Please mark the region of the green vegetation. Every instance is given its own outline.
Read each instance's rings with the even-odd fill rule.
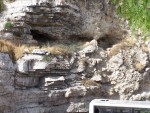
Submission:
[[[9,29],[13,28],[13,23],[11,21],[7,21],[5,24],[5,29]]]
[[[0,0],[0,12],[2,12],[5,8],[5,6],[3,0]]]
[[[122,18],[126,18],[124,19],[129,21],[129,25],[131,28],[134,34],[140,27],[140,29],[143,35],[149,34],[150,32],[150,1],[148,0],[111,0],[113,4],[115,4],[117,8],[117,11],[118,15]]]

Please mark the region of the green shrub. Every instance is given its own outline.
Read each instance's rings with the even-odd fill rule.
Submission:
[[[117,7],[117,11],[118,15],[122,18],[124,18],[129,21],[129,25],[133,31],[133,32],[138,30],[140,27],[140,29],[144,35],[145,34],[150,33],[150,1],[148,0],[111,0],[116,6]]]
[[[5,11],[5,6],[3,0],[0,0],[0,11],[1,13],[4,9]]]
[[[13,23],[10,21],[9,21],[5,23],[5,29],[11,29],[13,27]]]

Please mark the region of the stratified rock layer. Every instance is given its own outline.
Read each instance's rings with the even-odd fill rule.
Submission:
[[[12,32],[17,35],[21,35],[20,40],[29,44],[38,43],[34,40],[43,40],[47,37],[47,40],[54,39],[72,39],[76,38],[83,39],[91,39],[93,40],[85,44],[83,48],[69,56],[62,56],[60,55],[56,56],[44,49],[36,49],[31,52],[25,51],[23,56],[15,62],[11,58],[9,54],[1,52],[0,56],[0,113],[72,113],[74,112],[87,113],[89,103],[92,99],[99,98],[142,100],[149,100],[150,96],[150,84],[149,80],[150,68],[149,62],[150,56],[150,46],[149,42],[144,43],[141,41],[134,43],[130,40],[113,46],[114,42],[119,36],[123,34],[119,26],[118,26],[113,7],[105,0],[31,0],[17,0],[11,3],[6,3],[8,10],[4,13],[2,21],[0,25],[5,23],[7,19],[13,23],[13,28],[5,29],[3,33],[0,33],[1,37],[7,40],[17,40],[12,33],[7,32]],[[101,41],[97,39],[102,38]]]
[[[3,17],[5,21],[9,19],[13,24],[13,28],[11,29],[14,33],[18,35],[20,35],[25,39],[31,40],[33,39],[29,36],[31,35],[36,39],[40,38],[41,40],[45,36],[50,39],[58,39],[79,38],[84,37],[88,38],[93,39],[93,38],[98,39],[102,37],[108,36],[120,38],[122,34],[122,32],[117,21],[115,11],[113,6],[109,4],[107,0],[74,0],[76,1],[68,0],[16,0],[15,2],[9,3],[6,4],[7,7],[7,11],[5,12]],[[5,22],[0,23],[4,25]],[[10,29],[5,29],[9,31]]]
[[[15,66],[7,53],[0,53],[0,73],[0,89],[1,87],[0,96],[0,111],[6,113],[70,113],[75,112],[88,113],[88,106],[90,101],[95,98],[103,98],[120,99],[127,100],[125,99],[136,100],[149,100],[150,95],[149,92],[150,80],[149,73],[149,54],[150,48],[145,44],[141,42],[136,42],[135,44],[129,45],[129,42],[125,42],[124,47],[117,52],[116,47],[118,47],[118,44],[107,50],[107,51],[97,46],[97,40],[92,40],[88,45],[74,55],[70,57],[66,58],[62,56],[54,57],[47,54],[46,50],[39,49],[33,50],[33,52],[26,54],[21,58],[17,62],[16,66]],[[48,60],[43,60],[44,56],[53,57]],[[88,51],[87,47],[88,48],[97,48],[93,51]],[[141,45],[145,45],[141,49]],[[111,52],[111,56],[109,56]]]

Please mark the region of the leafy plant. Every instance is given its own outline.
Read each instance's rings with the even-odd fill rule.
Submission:
[[[11,21],[7,21],[5,24],[5,29],[11,29],[13,27],[13,23]]]
[[[117,12],[118,14],[121,18],[125,18],[125,20],[128,20],[129,24],[129,25],[134,33],[140,28],[140,29],[143,35],[144,34],[150,33],[150,20],[149,22],[150,18],[150,1],[148,0],[111,0],[113,4],[115,4],[117,8]]]

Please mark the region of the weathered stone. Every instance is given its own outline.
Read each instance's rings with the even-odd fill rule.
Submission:
[[[72,113],[78,112],[82,112],[80,113],[84,112],[88,112],[87,108],[87,104],[89,103],[80,103],[82,102],[78,103],[74,103],[72,102],[68,108],[67,111],[69,113],[74,112]]]
[[[96,74],[95,72],[95,75],[90,79],[97,82],[103,81],[102,76],[100,74]]]
[[[30,0],[29,1],[25,0],[19,1],[21,0],[17,0],[14,2],[10,3],[6,3],[6,5],[8,9],[4,14],[5,14],[4,19],[2,19],[3,24],[2,22],[0,25],[3,29],[4,22],[5,23],[7,18],[8,18],[13,21],[14,26],[13,31],[14,33],[19,34],[33,34],[34,36],[38,36],[38,34],[44,34],[48,36],[50,38],[54,37],[54,39],[62,39],[69,38],[73,36],[82,36],[93,39],[93,37],[96,39],[100,38],[106,35],[121,36],[122,32],[117,32],[115,31],[120,31],[122,30],[118,28],[116,18],[115,20],[116,15],[114,10],[112,10],[114,6],[109,5],[106,0],[104,0],[98,1],[100,0],[93,1],[87,0],[89,1],[79,1],[81,0],[73,1],[68,1],[70,0],[64,1],[65,0],[57,1],[50,1],[46,0],[42,1],[42,0],[39,1],[35,0],[31,2]]]
[[[66,90],[65,97],[67,98],[72,97],[85,96],[87,92],[87,91],[86,87],[82,86],[77,86],[75,87],[69,88]]]
[[[39,55],[33,55],[29,54],[31,55],[26,55],[17,61],[17,70],[21,73],[27,73],[31,70],[33,70],[34,62],[35,61],[41,61],[43,58],[43,56]],[[40,68],[41,70],[41,67]]]
[[[47,50],[35,49],[32,51],[32,55],[33,54],[45,55],[49,53]]]
[[[27,88],[32,88],[38,86],[39,82],[39,78],[37,77],[28,77],[24,76],[20,77],[16,76],[15,81],[15,87],[18,88],[22,88],[20,89]]]
[[[132,100],[140,100],[138,101],[143,100],[141,101],[145,100],[149,100],[150,96],[150,92],[144,92],[140,94],[133,95],[129,98]]]
[[[113,90],[114,88],[114,91],[119,93],[121,99],[128,99],[135,91],[139,90],[140,82],[142,79],[142,77],[140,73],[136,72],[135,72],[132,70],[127,70],[126,72],[122,72],[116,71],[113,72],[109,79],[110,79],[111,83],[112,84],[114,85]]]
[[[12,61],[12,60],[9,55],[9,54],[4,53],[0,53],[0,68],[1,70],[14,71],[15,67],[15,66]]]
[[[44,103],[48,106],[61,105],[67,103],[68,101],[65,97],[65,92],[67,91],[63,90],[51,90],[49,94],[48,95],[48,101]]]
[[[46,101],[48,98],[48,93],[40,90],[36,88],[31,88],[27,90],[15,90],[12,96],[13,96],[14,102],[16,104],[16,108],[19,109],[27,105],[30,105],[30,103],[35,103],[35,104],[39,103],[46,102]]]
[[[34,39],[43,41],[53,39],[71,39],[77,37],[77,41],[81,39],[91,39],[92,41],[85,44],[82,49],[70,57],[71,56],[65,56],[59,55],[46,60],[45,57],[49,51],[41,49],[34,50],[31,55],[29,50],[24,50],[24,56],[17,61],[17,66],[15,66],[7,53],[0,53],[0,108],[0,112],[5,113],[55,113],[78,112],[88,112],[88,107],[89,103],[92,99],[99,98],[127,99],[136,100],[149,100],[150,96],[149,90],[150,90],[150,73],[149,58],[150,54],[149,43],[146,44],[149,50],[145,51],[140,47],[145,43],[141,40],[132,46],[126,45],[120,45],[126,47],[120,47],[115,51],[113,56],[109,56],[106,49],[111,46],[116,47],[108,43],[108,47],[103,47],[101,41],[109,41],[109,42],[120,39],[109,38],[105,40],[105,37],[114,37],[118,38],[119,34],[123,35],[120,28],[116,22],[114,10],[110,10],[114,7],[109,4],[107,0],[53,0],[29,0],[16,0],[10,3],[6,2],[8,10],[4,13],[3,20],[0,16],[0,26],[5,23],[8,17],[14,25],[12,31],[15,34],[21,34],[20,40],[30,45]],[[4,34],[4,38],[13,39],[12,34]],[[85,80],[87,80],[85,84]]]
[[[59,76],[61,77],[47,77],[43,78],[42,83],[41,89],[42,88],[44,90],[48,90],[53,89],[57,90],[66,88],[66,84],[64,83],[65,79],[63,76]]]
[[[123,63],[124,62],[123,59],[123,54],[122,53],[118,53],[117,55],[111,57],[111,58],[108,63],[107,68],[113,71],[116,70],[118,70]]]
[[[42,70],[46,69],[49,63],[50,62],[42,61],[32,61],[34,62],[31,61],[29,62],[30,64],[31,67],[32,65],[31,70]],[[30,71],[30,70],[29,69],[29,71]]]
[[[98,86],[91,86],[87,87],[83,86],[74,86],[76,87],[71,87],[66,90],[65,97],[68,98],[78,97],[91,96],[91,95],[94,96],[92,95],[97,96],[103,95],[104,91],[105,90],[100,89],[102,88]]]
[[[83,50],[79,51],[80,56],[85,56],[85,54],[90,53],[92,53],[96,51],[97,49],[98,51],[98,47],[97,42],[96,40],[93,40],[86,45],[84,46],[86,46]]]

